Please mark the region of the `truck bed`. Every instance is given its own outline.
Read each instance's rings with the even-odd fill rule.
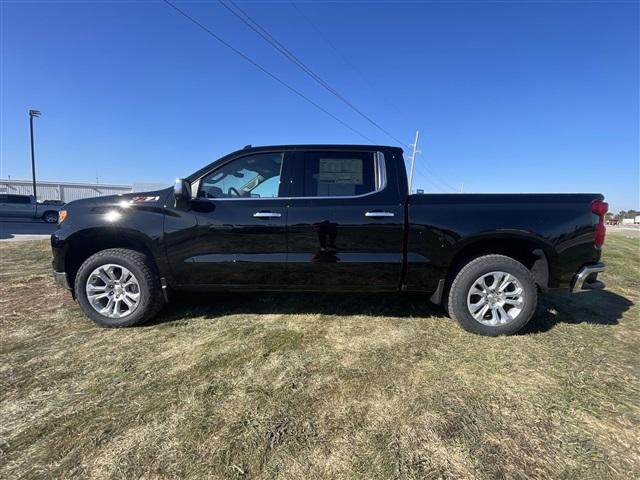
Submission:
[[[439,280],[446,277],[449,268],[464,251],[467,245],[476,244],[476,248],[500,246],[507,249],[512,245],[525,243],[532,251],[539,250],[544,254],[548,264],[548,289],[568,287],[576,271],[582,264],[599,261],[601,248],[595,247],[593,241],[597,217],[590,210],[591,201],[604,199],[600,193],[559,194],[518,194],[510,193],[506,194],[426,194],[410,195],[407,204],[407,257],[408,261],[406,281],[407,286],[427,285],[428,289],[435,289]]]

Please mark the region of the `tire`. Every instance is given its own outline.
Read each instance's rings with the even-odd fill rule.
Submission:
[[[447,303],[449,315],[458,322],[461,327],[470,332],[488,336],[510,335],[519,331],[529,322],[535,312],[537,304],[537,288],[532,274],[524,265],[510,257],[499,255],[486,255],[472,260],[458,272],[450,287]],[[507,285],[501,292],[500,288],[503,284]]]
[[[75,294],[82,310],[89,319],[104,327],[128,327],[142,324],[150,320],[160,311],[164,304],[164,299],[159,277],[154,270],[148,257],[140,252],[127,249],[115,248],[100,251],[86,259],[79,268],[74,283]],[[126,281],[113,281],[120,271],[120,280],[126,275],[125,271],[132,275]],[[93,300],[88,297],[88,289],[96,293]],[[111,314],[98,311],[100,307],[108,308]],[[127,303],[131,303],[135,303],[135,307],[129,307]],[[110,296],[104,297],[102,292],[106,292]],[[117,296],[121,298],[120,302],[114,298]],[[113,306],[116,302],[120,306]]]
[[[57,212],[53,211],[48,211],[43,214],[42,219],[47,223],[57,223],[58,221],[59,216]]]

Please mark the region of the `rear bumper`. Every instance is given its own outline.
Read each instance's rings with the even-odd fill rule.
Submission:
[[[574,275],[570,289],[571,293],[576,293],[581,291],[596,290],[600,290],[605,287],[604,283],[597,280],[597,275],[605,270],[605,266],[602,262],[590,265],[584,266]]]
[[[67,276],[65,272],[61,272],[53,271],[53,277],[56,283],[62,287],[68,290],[72,290],[68,283]]]

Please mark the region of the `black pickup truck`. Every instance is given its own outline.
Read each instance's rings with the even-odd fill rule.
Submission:
[[[236,151],[177,181],[175,187],[157,191],[80,200],[69,203],[61,213],[59,227],[52,237],[54,278],[71,291],[86,315],[101,326],[118,327],[137,325],[155,316],[169,298],[169,290],[282,291],[415,291],[444,308],[466,330],[487,335],[511,334],[522,328],[535,313],[538,291],[564,289],[572,292],[604,288],[596,275],[605,269],[599,261],[605,234],[604,217],[608,207],[601,194],[409,194],[402,150],[396,147],[363,145],[293,145],[246,148]]]

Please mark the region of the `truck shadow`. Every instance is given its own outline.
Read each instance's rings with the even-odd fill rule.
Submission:
[[[280,292],[276,293],[254,292],[197,293],[189,292],[172,292],[171,302],[153,323],[162,323],[193,318],[212,319],[227,315],[294,314],[348,315],[362,315],[375,317],[384,316],[421,319],[425,317],[447,317],[441,307],[431,304],[423,295],[415,294],[373,293],[324,293]]]
[[[610,291],[603,290],[592,292],[575,294],[549,293],[540,296],[537,312],[532,320],[519,334],[527,334],[542,333],[550,330],[560,323],[575,324],[587,323],[612,326],[618,324],[623,315],[633,304],[629,299]]]
[[[193,319],[209,320],[228,315],[291,314],[312,314],[346,316],[361,315],[375,317],[386,316],[419,320],[427,318],[449,321],[442,307],[431,304],[424,294],[365,293],[275,293],[253,292],[197,293],[173,292],[171,302],[151,325]],[[540,296],[537,312],[532,320],[519,334],[545,333],[561,323],[575,324],[588,323],[603,325],[617,325],[624,314],[633,304],[629,299],[609,291],[600,291],[581,294],[546,294]]]

